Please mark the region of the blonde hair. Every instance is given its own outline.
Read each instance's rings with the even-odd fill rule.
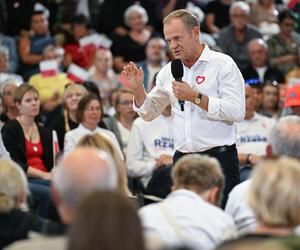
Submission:
[[[127,186],[127,177],[125,165],[124,161],[121,158],[119,154],[112,143],[105,137],[99,134],[89,134],[91,135],[87,135],[80,139],[76,146],[79,147],[90,147],[100,149],[111,155],[115,162],[115,165],[118,166],[118,181],[119,191],[125,195],[129,195],[131,193],[130,192]]]
[[[82,85],[71,83],[66,85],[65,90],[63,96],[63,105],[64,109],[63,112],[64,118],[65,130],[66,132],[70,131],[70,127],[68,121],[68,111],[66,105],[66,98],[69,93],[73,91],[79,90],[80,91],[83,93],[83,96],[88,95],[88,92],[86,88]]]
[[[14,162],[10,160],[4,159],[0,159],[0,214],[7,213],[18,206],[20,196],[22,192],[27,193],[27,180],[25,175],[22,169]]]
[[[300,162],[295,159],[287,157],[283,157],[277,160],[268,160],[259,164],[253,174],[252,179],[249,196],[248,198],[250,207],[252,208],[259,222],[265,225],[276,227],[280,227],[284,226],[289,227],[294,227],[300,224],[299,208],[300,206],[300,195],[297,191],[299,187],[300,177]]]
[[[184,9],[180,9],[172,12],[167,16],[165,17],[163,21],[163,25],[164,25],[174,19],[178,19],[182,21],[186,26],[192,29],[195,27],[200,27],[199,21],[197,17],[192,13]]]
[[[222,190],[224,183],[224,176],[221,169],[219,162],[214,158],[204,155],[200,155],[194,154],[185,156],[178,160],[174,166],[171,173],[172,179],[174,183],[174,186],[178,188],[181,187],[188,189],[196,189],[200,194],[214,187],[218,187]]]

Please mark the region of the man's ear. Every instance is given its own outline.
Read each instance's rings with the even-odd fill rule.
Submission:
[[[214,205],[217,205],[218,201],[218,200],[220,189],[219,187],[214,187],[209,190],[208,191],[206,199],[206,201]]]
[[[274,156],[271,145],[268,144],[266,148],[266,158],[273,158]]]

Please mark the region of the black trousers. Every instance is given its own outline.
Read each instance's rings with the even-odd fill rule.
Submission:
[[[240,183],[239,163],[237,150],[235,144],[234,144],[230,146],[221,146],[210,149],[206,151],[195,153],[183,153],[179,151],[176,151],[173,157],[173,164],[175,164],[179,159],[185,155],[192,154],[196,154],[207,155],[211,157],[215,157],[219,162],[222,168],[225,178],[225,186],[223,192],[223,198],[221,206],[224,208],[227,201],[229,192],[233,189],[233,187]]]

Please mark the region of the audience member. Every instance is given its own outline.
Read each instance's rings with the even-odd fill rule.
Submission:
[[[11,243],[18,240],[27,238],[30,231],[38,232],[46,234],[55,234],[61,231],[58,225],[25,211],[27,206],[26,201],[28,190],[26,177],[24,173],[18,165],[10,160],[0,159],[0,249]]]
[[[8,57],[7,61],[8,67],[7,71],[10,73],[15,73],[18,71],[19,67],[19,58],[17,50],[16,43],[15,39],[12,37],[10,37],[0,32],[0,46],[7,48],[8,52]]]
[[[111,142],[110,140],[100,134],[88,134],[81,138],[79,142],[77,143],[77,147],[90,147],[105,151],[106,152],[111,155],[114,161],[118,171],[118,188],[121,193],[126,196],[130,195],[130,192],[127,185],[127,177],[125,165],[124,161],[120,156],[115,147]]]
[[[265,35],[271,35],[275,34],[279,32],[279,28],[277,22],[278,11],[276,7],[275,2],[274,0],[258,0],[258,1],[252,4],[251,6],[250,23],[259,28],[260,32]]]
[[[252,176],[250,186],[249,184],[248,199],[249,205],[253,212],[258,223],[254,231],[249,233],[232,242],[236,242],[243,241],[248,239],[263,243],[272,239],[280,239],[280,241],[285,237],[294,235],[294,230],[300,223],[300,219],[297,212],[300,202],[299,193],[295,191],[298,185],[300,177],[300,164],[298,160],[287,157],[282,157],[278,159],[265,161],[260,163],[255,170]]]
[[[189,246],[193,249],[212,249],[226,240],[232,238],[235,234],[234,224],[231,218],[227,215],[219,208],[215,206],[220,200],[221,189],[223,188],[224,178],[219,164],[216,159],[201,155],[189,155],[179,159],[172,170],[172,177],[174,184],[172,193],[163,201],[157,204],[152,204],[144,207],[139,211],[146,236],[155,236],[161,240],[166,246],[172,247],[185,245]]]
[[[82,97],[88,94],[87,90],[81,85],[77,84],[70,84],[65,86],[65,88],[63,96],[63,109],[61,114],[55,118],[54,118],[49,127],[54,130],[56,131],[58,138],[59,146],[62,151],[63,151],[64,147],[64,141],[65,133],[71,130],[76,128],[79,124],[77,120],[76,115],[78,104]]]
[[[18,84],[19,86],[22,82],[23,84],[23,78],[19,75],[13,73],[9,73],[9,66],[10,56],[7,47],[0,45],[0,86],[7,80],[12,79],[10,80],[15,80]],[[1,37],[0,40],[1,42]]]
[[[79,122],[79,126],[75,129],[71,130],[65,134],[64,145],[64,152],[67,153],[73,150],[80,139],[84,136],[88,134],[98,133],[109,139],[116,148],[122,159],[123,155],[118,142],[114,134],[109,130],[98,127],[98,123],[102,120],[103,114],[102,104],[100,99],[94,95],[87,95],[82,98],[79,103],[77,108],[76,115],[77,121]]]
[[[126,164],[129,176],[142,178],[141,179],[143,186],[149,193],[160,197],[164,197],[170,193],[172,183],[170,179],[167,183],[165,179],[159,183],[156,188],[159,192],[153,194],[153,190],[149,190],[148,187],[149,182],[154,173],[158,171],[168,172],[170,177],[171,166],[173,162],[173,155],[175,150],[174,145],[174,140],[171,129],[171,108],[169,105],[162,114],[152,121],[148,122],[145,121],[141,118],[137,118],[133,123],[128,145],[126,159]],[[166,170],[158,170],[164,168]]]
[[[272,129],[269,138],[269,145],[267,148],[267,157],[280,156],[284,156],[284,155],[295,158],[300,159],[300,151],[298,150],[300,147],[300,132],[299,134],[300,126],[300,117],[296,116],[287,116],[279,119]],[[244,234],[253,231],[257,225],[257,221],[253,212],[250,208],[247,201],[249,192],[249,188],[251,184],[251,179],[236,186],[229,195],[229,198],[225,210],[227,213],[233,217],[239,233]]]
[[[74,220],[70,229],[68,249],[73,250],[80,250],[84,249],[95,250],[112,250],[143,250],[145,249],[141,223],[137,213],[137,208],[129,199],[117,193],[111,192],[95,192],[85,199],[78,208],[77,215]]]
[[[151,33],[146,27],[148,20],[148,15],[146,11],[142,6],[136,4],[127,8],[124,14],[124,20],[129,29],[128,35],[121,36],[117,39],[115,39],[113,46],[114,62],[114,66],[116,70],[120,72],[126,64],[130,61],[138,62],[143,60],[146,58],[145,54],[145,50],[147,42],[151,38]]]
[[[138,64],[143,69],[144,73],[144,86],[146,91],[148,92],[152,88],[152,84],[154,80],[154,77],[167,62],[166,51],[167,53],[167,46],[166,41],[159,37],[155,37],[153,38],[149,38],[151,39],[147,42],[146,49],[146,59]]]
[[[112,91],[118,87],[119,83],[118,75],[116,74],[112,68],[113,64],[113,57],[111,51],[108,49],[103,49],[101,48],[96,51],[95,55],[94,68],[94,73],[91,74],[88,80],[89,80],[95,83],[98,87],[100,91],[104,112],[106,113],[110,106],[109,101]]]
[[[3,108],[2,112],[0,116],[0,120],[4,123],[10,120],[12,120],[16,118],[19,114],[19,110],[17,109],[16,104],[14,100],[14,93],[17,87],[17,85],[15,81],[13,80],[8,80],[4,82],[4,83],[1,87],[2,104]]]
[[[250,60],[250,64],[241,71],[246,83],[252,85],[259,84],[263,84],[269,81],[276,81],[283,84],[285,80],[282,72],[269,64],[268,56],[269,52],[268,45],[263,39],[258,38],[250,41],[247,47]]]
[[[14,119],[6,122],[1,131],[4,144],[12,159],[19,164],[27,175],[29,181],[30,187],[34,197],[38,202],[39,205],[37,213],[47,218],[50,199],[50,189],[51,171],[54,165],[54,154],[52,133],[47,129],[35,122],[35,120],[39,112],[40,105],[38,92],[35,88],[27,84],[23,84],[14,91],[14,101],[19,111],[19,115]]]
[[[262,89],[263,85],[261,84],[253,84],[251,85],[250,83],[250,85],[252,88],[254,103],[254,108],[255,112],[259,113],[261,111],[262,105]]]
[[[21,62],[22,63],[21,67],[21,71],[22,75],[26,81],[34,74],[39,73],[39,63],[44,59],[42,54],[44,49],[50,44],[54,45],[55,43],[54,38],[50,36],[49,28],[48,19],[46,15],[43,11],[34,11],[31,17],[31,30],[29,34],[21,36],[19,43],[19,50]]]
[[[88,69],[92,66],[94,59],[94,55],[95,51],[94,50],[90,50],[91,47],[86,48],[86,49],[81,47],[79,43],[79,40],[89,35],[90,34],[89,27],[89,22],[87,18],[83,15],[76,15],[72,21],[72,29],[73,41],[69,43],[65,44],[64,48],[65,50],[65,65],[66,67],[73,63],[83,68]]]
[[[104,118],[104,123],[106,124],[107,128],[114,132],[120,144],[124,154],[126,155],[127,147],[129,138],[131,131],[132,125],[134,121],[138,114],[133,110],[133,94],[132,90],[128,89],[121,89],[117,91],[115,103],[116,111],[116,115],[113,117],[108,117]]]
[[[275,123],[275,120],[267,117],[262,116],[255,112],[254,105],[253,91],[252,86],[246,85],[245,89],[246,99],[246,112],[245,119],[241,122],[237,123],[238,139],[237,147],[240,165],[241,181],[247,179],[252,169],[266,154],[266,148],[268,144],[268,138],[272,128]]]
[[[71,225],[75,218],[77,209],[82,201],[90,194],[98,190],[108,191],[117,189],[117,172],[112,159],[106,152],[88,148],[78,148],[63,157],[59,162],[58,167],[54,173],[52,190],[55,203],[60,216],[64,224]],[[67,241],[65,236],[61,236],[59,237],[44,238],[33,237],[28,240],[17,242],[9,247],[10,250],[27,249],[35,250],[46,249],[55,249],[62,250],[67,248]]]
[[[298,52],[300,44],[300,35],[297,33],[295,31],[296,18],[292,12],[288,10],[285,10],[280,13],[278,17],[279,24],[280,28],[280,32],[272,37],[267,41],[269,48],[271,63],[281,70],[286,74],[290,71],[296,68],[299,62],[299,57]]]
[[[280,92],[279,94],[280,89],[278,83],[275,81],[267,81],[263,87],[262,88],[262,105],[260,113],[262,115],[276,119],[280,117],[281,111],[279,104],[280,98]]]
[[[212,34],[219,33],[221,29],[228,25],[229,25],[230,21],[229,16],[229,10],[232,0],[215,0],[208,2],[208,3],[205,7],[205,26],[208,32],[208,33]]]
[[[255,38],[261,38],[262,36],[258,30],[254,27],[249,24],[250,7],[246,2],[238,1],[232,3],[230,7],[230,22],[231,24],[223,28],[220,32],[217,41],[218,46],[223,50],[221,51],[231,56],[235,61],[240,68],[245,67],[249,63],[249,59],[247,51],[247,46],[248,42]]]
[[[60,72],[62,65],[62,60],[63,54],[59,54],[57,49],[52,44],[43,49],[43,59],[40,63],[39,73],[32,75],[29,80],[29,84],[33,86],[38,90],[40,99],[41,105],[43,112],[48,113],[52,111],[60,105],[62,101],[62,98],[65,87],[70,81],[65,73]],[[44,72],[42,68],[42,63],[47,63],[46,60],[53,60],[57,63],[56,67],[50,69]],[[62,52],[64,50],[61,48]]]

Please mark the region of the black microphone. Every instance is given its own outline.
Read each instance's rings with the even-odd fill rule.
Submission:
[[[182,82],[183,72],[184,72],[182,63],[180,59],[176,59],[171,62],[171,72],[174,79],[179,82]],[[179,106],[180,104],[181,111],[184,111],[184,105],[185,101],[183,100],[178,100]]]

